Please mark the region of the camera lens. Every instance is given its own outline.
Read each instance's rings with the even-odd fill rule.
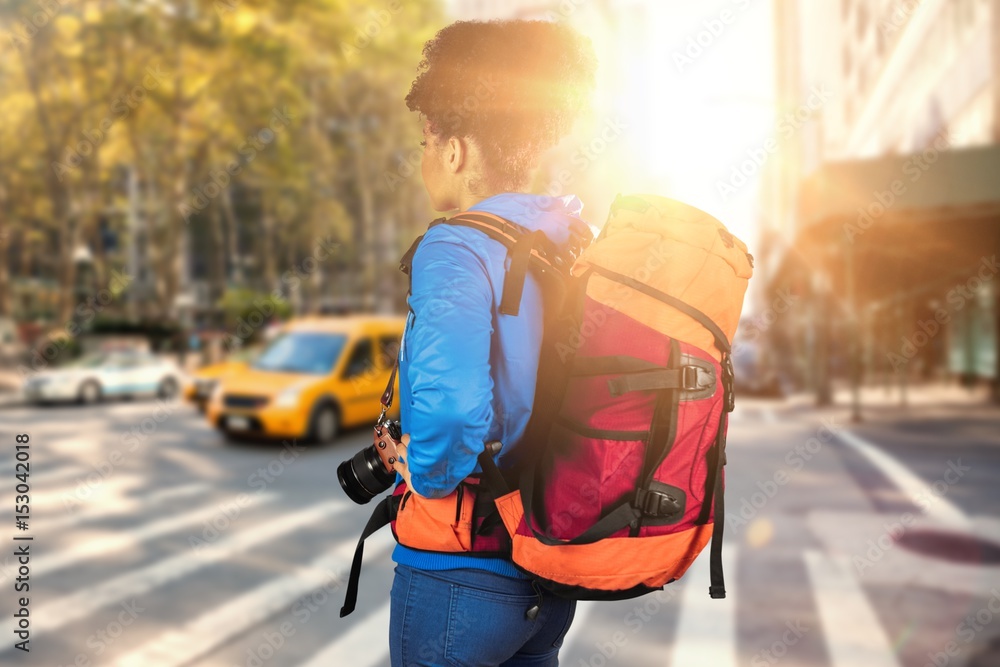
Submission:
[[[374,447],[370,446],[360,451],[350,459],[340,464],[337,470],[338,481],[345,492],[352,501],[358,504],[367,504],[371,499],[385,491],[395,482],[396,476],[395,471],[386,471],[379,456]]]

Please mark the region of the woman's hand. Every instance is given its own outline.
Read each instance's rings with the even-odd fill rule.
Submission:
[[[409,434],[403,434],[400,441],[397,445],[397,459],[394,468],[402,477],[407,486],[408,490],[415,492],[412,487],[410,473],[408,469],[407,460],[408,453],[407,449],[410,439]]]

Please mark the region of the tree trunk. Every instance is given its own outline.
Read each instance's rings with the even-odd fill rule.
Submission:
[[[9,202],[7,198],[7,191],[4,185],[0,183],[0,316],[8,317],[12,314],[11,309],[11,284],[8,257],[8,251],[13,231],[7,219],[7,213],[9,209]]]

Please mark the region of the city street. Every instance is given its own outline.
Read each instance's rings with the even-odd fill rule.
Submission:
[[[350,504],[336,483],[336,464],[370,442],[367,430],[350,432],[333,446],[313,449],[290,443],[228,444],[187,404],[140,401],[91,407],[7,408],[0,411],[4,441],[1,484],[8,545],[30,544],[31,665],[362,666],[387,665],[388,592],[392,576],[389,530],[368,542],[358,610],[349,619],[339,619],[346,571],[369,509]],[[904,419],[890,412],[854,428],[841,408],[820,412],[792,404],[741,400],[730,429],[727,501],[727,600],[708,598],[707,552],[680,582],[655,595],[616,603],[581,603],[561,656],[563,666],[712,667],[775,665],[858,667],[998,664],[996,654],[966,662],[1000,634],[1000,551],[971,539],[974,535],[1000,544],[1000,432],[997,413],[965,406],[916,410]],[[31,518],[26,532],[14,528],[14,432],[30,435]],[[3,664],[17,664],[22,655],[12,648],[16,560],[7,546],[2,561]],[[13,535],[33,535],[33,542],[11,542]]]

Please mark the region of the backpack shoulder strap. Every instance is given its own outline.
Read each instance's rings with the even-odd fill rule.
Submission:
[[[543,232],[537,230],[529,232],[522,227],[499,216],[483,212],[466,212],[450,218],[440,218],[433,221],[428,228],[443,224],[462,226],[476,229],[507,247],[510,263],[505,277],[499,312],[506,315],[518,315],[526,275],[531,266],[535,266],[543,273],[560,273],[567,274],[574,258],[571,252],[561,253]],[[400,270],[411,276],[413,256],[424,236],[420,235],[401,259]]]

